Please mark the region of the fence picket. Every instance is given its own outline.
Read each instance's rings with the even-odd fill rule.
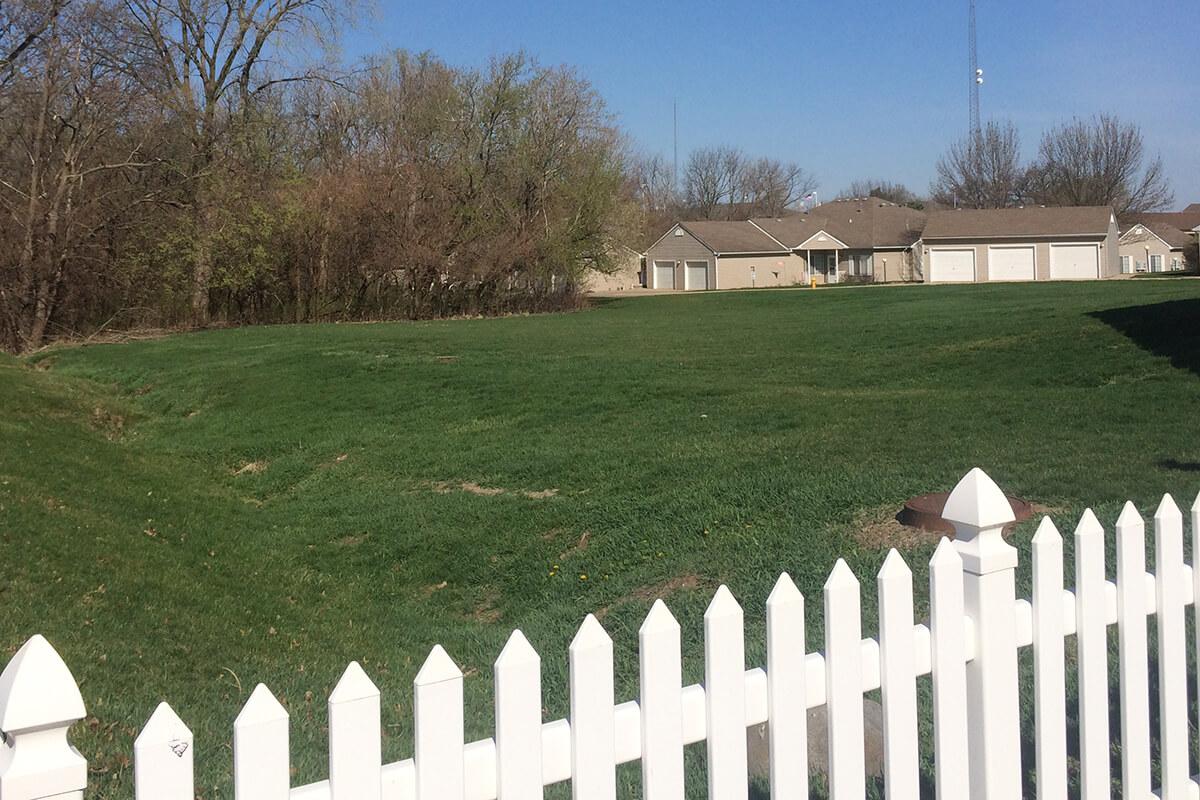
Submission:
[[[930,616],[934,725],[934,753],[936,793],[937,800],[957,800],[969,796],[969,774],[967,768],[968,742],[968,726],[966,714],[965,637],[962,567],[961,558],[948,537],[942,537],[930,562]]]
[[[825,629],[826,702],[828,737],[828,775],[830,797],[836,800],[865,797],[865,766],[862,683],[861,608],[859,582],[845,561],[839,558],[824,585]]]
[[[643,795],[646,800],[678,800],[684,794],[684,771],[682,729],[682,670],[680,625],[660,598],[655,602],[639,630],[640,697],[641,718]]]
[[[1127,501],[1116,523],[1116,537],[1121,731],[1122,785],[1125,797],[1147,797],[1150,793],[1150,742],[1145,550],[1144,521],[1133,505]]]
[[[1110,797],[1108,670],[1104,531],[1091,509],[1086,508],[1074,533],[1076,568],[1076,626],[1078,671],[1080,750],[1080,777],[1082,800],[1097,800]]]
[[[767,621],[767,669],[769,713],[769,764],[771,797],[808,797],[808,770],[805,620],[804,598],[788,574],[783,572],[777,581],[766,603]]]
[[[886,797],[890,800],[917,800],[919,793],[917,706],[915,675],[912,572],[897,550],[891,549],[877,576],[880,643],[880,669],[884,732],[884,773]]]
[[[192,733],[167,703],[162,701],[153,713],[134,743],[134,787],[136,800],[191,800],[194,796],[194,753]]]
[[[1164,496],[1155,514],[1156,587],[1161,766],[1161,797],[1165,800],[1182,800],[1189,794],[1189,766],[1187,708],[1186,649],[1184,623],[1183,547],[1182,514],[1170,494]]]
[[[1192,572],[1194,643],[1196,663],[1200,665],[1200,493],[1198,493],[1190,509],[1190,514],[1192,541]],[[1200,669],[1198,669],[1196,679],[1196,691],[1198,714],[1200,714]],[[1200,738],[1198,738],[1198,748],[1200,748]],[[1196,720],[1199,728],[1200,720]]]
[[[458,667],[441,646],[437,644],[431,651],[414,681],[414,722],[415,734],[414,757],[418,800],[462,800],[464,787],[463,749],[464,741],[463,676]]]
[[[494,665],[495,699],[495,734],[497,773],[497,800],[540,800],[543,796],[541,730],[542,725],[541,670],[540,657],[520,630],[514,630]]]
[[[745,716],[745,676],[743,611],[728,588],[722,585],[717,590],[704,615],[705,655],[705,684],[707,721],[708,795],[711,800],[744,800],[748,795],[747,744]]]
[[[612,641],[593,614],[588,614],[569,647],[570,679],[570,721],[572,756],[572,800],[614,800],[616,793],[615,764],[613,650]]]
[[[351,662],[328,699],[330,794],[331,800],[380,800],[381,786],[380,692],[357,662]]]
[[[234,756],[234,788],[236,800],[289,800],[290,788],[289,714],[265,685],[259,683],[234,722],[233,752]]]
[[[1036,784],[1038,800],[1056,800],[1067,797],[1066,705],[1064,660],[1063,543],[1061,535],[1048,517],[1044,517],[1032,539],[1033,579],[1032,597],[1035,718]]]

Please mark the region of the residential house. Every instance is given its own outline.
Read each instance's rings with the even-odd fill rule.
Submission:
[[[907,281],[919,279],[910,249],[918,239],[926,216],[922,212],[874,198],[830,202],[803,213],[733,222],[709,221],[676,223],[645,252],[648,289],[700,290],[784,286],[810,283]]]
[[[700,221],[676,223],[645,252],[647,288],[658,290],[695,290],[746,288],[795,285],[803,280],[803,264],[783,245],[749,221]]]
[[[774,218],[757,218],[750,220],[802,259],[808,277],[820,283],[859,282],[892,282],[917,280],[911,248],[919,238],[927,216],[921,211],[872,197],[834,201],[817,207],[806,213]]]
[[[1200,256],[1197,251],[1197,242],[1200,237],[1200,203],[1195,203],[1180,212],[1145,213],[1134,215],[1127,221],[1120,240],[1121,271],[1126,274],[1169,271],[1200,267]]]
[[[1120,272],[1117,223],[1111,207],[1032,207],[997,209],[940,211],[929,215],[919,246],[921,261],[928,266],[923,277],[928,282],[947,283],[956,282],[1084,280],[1118,276]]]

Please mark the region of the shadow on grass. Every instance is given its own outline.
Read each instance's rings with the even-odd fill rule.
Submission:
[[[1145,305],[1124,307],[1094,312],[1090,314],[1124,335],[1140,347],[1156,355],[1168,357],[1173,366],[1200,375],[1200,299],[1185,299]]]

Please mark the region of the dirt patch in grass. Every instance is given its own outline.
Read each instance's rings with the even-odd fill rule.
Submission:
[[[571,557],[582,553],[586,551],[588,547],[591,535],[590,531],[585,530],[581,535],[576,543],[559,554],[558,559],[565,560]]]
[[[101,432],[111,441],[119,440],[125,431],[125,417],[99,406],[95,406],[93,410],[89,421],[92,428]]]
[[[471,611],[470,618],[477,622],[485,624],[494,624],[500,621],[503,613],[497,608],[500,600],[500,592],[493,588],[487,588],[480,599],[476,603]]]
[[[896,520],[896,510],[889,506],[865,510],[856,517],[852,529],[852,536],[861,546],[876,549],[896,548],[902,550],[924,544],[935,544],[944,534],[905,525]],[[1039,519],[1044,515],[1052,515],[1062,510],[1036,503],[1029,503],[1034,513],[1033,519]]]
[[[490,497],[508,494],[513,494],[531,499],[546,499],[556,496],[560,491],[556,488],[551,488],[540,490],[510,489],[501,487],[485,486],[472,481],[466,481],[458,483],[443,481],[437,481],[426,484],[436,492],[440,494],[448,494],[456,491],[460,491],[480,496]]]
[[[334,541],[334,544],[343,547],[350,547],[360,545],[366,538],[366,534],[361,535],[350,535],[344,536]]]
[[[702,587],[703,583],[702,579],[695,573],[685,573],[660,582],[639,587],[624,595],[608,605],[601,608],[593,614],[601,621],[614,609],[630,603],[648,604],[657,599],[665,600],[676,593],[683,590],[695,590]]]
[[[250,461],[233,470],[233,475],[259,474],[263,472],[267,469],[268,465],[267,461]]]

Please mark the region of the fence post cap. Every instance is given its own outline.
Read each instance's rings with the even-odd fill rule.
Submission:
[[[1167,493],[1163,497],[1154,515],[1154,519],[1181,518],[1182,514],[1177,504],[1174,500],[1171,494]]]
[[[463,676],[461,670],[441,645],[435,645],[419,671],[414,681],[414,685],[421,686],[434,684],[452,680],[460,680]]]
[[[948,497],[942,515],[943,519],[953,524],[956,532],[955,546],[963,560],[964,569],[972,574],[981,575],[1016,567],[1017,561],[1017,550],[1003,540],[1002,530],[1005,525],[1015,521],[1015,515],[1005,494],[983,470],[975,467],[959,481]]]
[[[379,690],[357,661],[351,661],[328,698],[329,703],[351,702],[378,696]]]
[[[0,731],[10,734],[29,729],[66,726],[85,717],[86,710],[79,688],[68,667],[50,643],[40,634],[32,637],[19,649],[0,675]]]
[[[287,711],[265,684],[259,683],[253,691],[235,720],[234,726],[235,730],[249,728],[257,725],[289,719],[289,715]]]

